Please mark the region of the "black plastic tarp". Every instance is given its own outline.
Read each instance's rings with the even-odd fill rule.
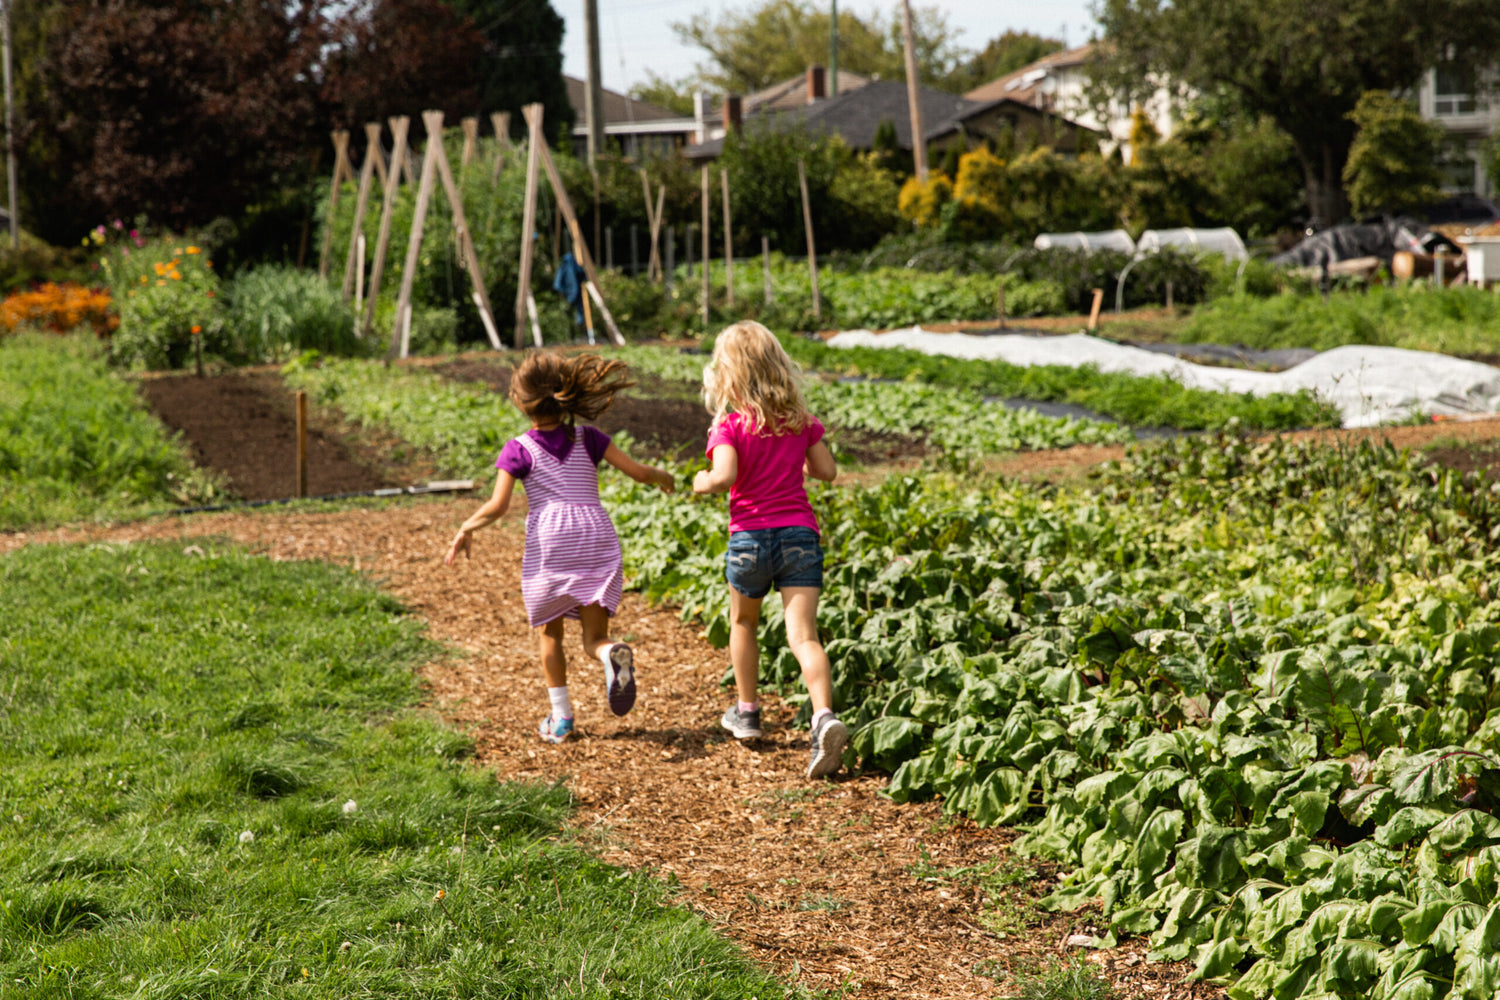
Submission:
[[[1362,257],[1378,257],[1389,265],[1395,253],[1402,251],[1431,254],[1438,250],[1457,253],[1460,249],[1440,233],[1409,217],[1397,217],[1382,221],[1334,226],[1308,236],[1289,250],[1270,259],[1273,264],[1294,267],[1316,267]]]

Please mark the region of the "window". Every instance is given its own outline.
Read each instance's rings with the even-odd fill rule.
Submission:
[[[1488,111],[1488,102],[1483,98],[1474,95],[1476,89],[1473,74],[1462,70],[1453,64],[1439,64],[1435,72],[1434,114],[1441,117],[1480,113]]]

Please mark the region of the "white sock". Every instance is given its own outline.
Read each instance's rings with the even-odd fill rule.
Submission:
[[[548,687],[548,693],[551,704],[552,717],[558,719],[568,719],[574,717],[570,699],[568,686],[564,685],[559,687]]]

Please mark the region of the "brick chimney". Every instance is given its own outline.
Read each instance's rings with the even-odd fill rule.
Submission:
[[[724,107],[725,133],[740,132],[742,124],[742,100],[741,95],[734,93],[729,93],[725,95]]]
[[[826,97],[826,74],[825,67],[818,65],[812,65],[807,70],[806,76],[807,84],[807,103],[809,104]]]

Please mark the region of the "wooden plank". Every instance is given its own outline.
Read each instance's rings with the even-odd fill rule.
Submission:
[[[598,278],[591,253],[582,237],[577,217],[549,149],[544,140],[539,143],[542,164],[554,193],[558,208],[562,214],[574,242],[575,255],[583,266],[588,279],[585,287],[599,309],[612,340],[617,346],[624,346],[625,341],[598,288]]]
[[[348,150],[349,134],[347,130],[339,129],[331,133],[335,151],[335,161],[331,180],[327,214],[325,218],[324,231],[319,260],[318,274],[320,278],[326,279],[328,275],[330,254],[332,242],[334,213],[339,201],[346,173],[352,181],[353,174],[348,161]]]
[[[406,115],[388,119],[394,137],[392,158],[383,196],[381,221],[374,253],[362,329],[366,336],[370,333],[383,277],[384,265],[390,241],[394,203],[400,184],[403,162],[403,152],[407,147],[407,138],[410,120]]]
[[[805,233],[810,276],[814,318],[821,320],[821,310],[813,224],[804,162],[798,159],[799,184],[805,225]]]
[[[390,350],[390,356],[405,358],[409,352],[409,340],[411,299],[416,273],[419,266],[420,249],[425,220],[433,191],[442,141],[442,112],[424,112],[423,116],[428,132],[426,149],[422,164],[416,200],[398,297]]]
[[[359,253],[359,240],[368,206],[370,190],[374,179],[374,165],[378,157],[381,127],[378,123],[366,123],[365,128],[367,142],[365,155],[360,174],[355,213],[351,230],[341,294],[347,302],[354,290],[356,263],[358,257],[358,267],[363,268],[363,257]]]
[[[495,327],[495,323],[485,283],[467,222],[463,204],[462,193],[455,182],[441,139],[442,112],[426,111],[423,116],[430,136],[437,135],[436,152],[437,168],[451,207],[461,251],[473,288],[473,295],[488,337],[494,349],[501,350],[501,345]],[[429,139],[429,151],[433,147]]]
[[[542,141],[542,104],[528,105],[524,110],[529,130],[521,244],[521,257],[515,308],[514,345],[518,350],[524,346],[524,336],[534,254],[540,147]],[[540,346],[539,328],[535,319],[535,308],[532,304],[531,313],[535,336]],[[535,116],[530,112],[535,108]]]

